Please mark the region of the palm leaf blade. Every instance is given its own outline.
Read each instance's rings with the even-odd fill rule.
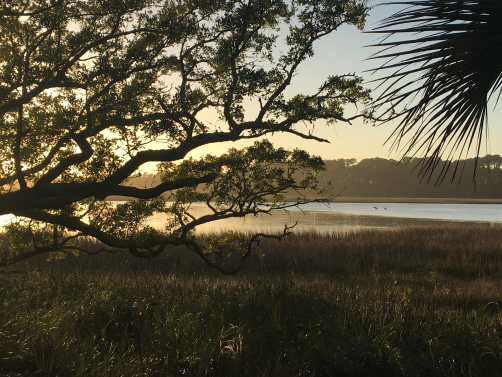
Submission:
[[[389,119],[398,119],[399,123],[391,136],[394,140],[392,148],[398,147],[404,142],[403,155],[421,155],[423,159],[419,170],[422,175],[430,177],[441,158],[446,155],[448,161],[459,158],[474,147],[477,157],[487,125],[487,103],[496,90],[499,98],[502,87],[502,0],[423,0],[391,3],[409,6],[384,20],[373,32],[387,35],[377,46],[383,49],[370,59],[384,59],[388,61],[373,71],[384,72],[383,77],[377,78],[384,90],[374,102],[375,108],[389,115],[389,108],[396,114]],[[440,174],[443,180],[447,172],[443,169]],[[398,40],[389,40],[396,35]],[[451,164],[446,164],[448,170]]]

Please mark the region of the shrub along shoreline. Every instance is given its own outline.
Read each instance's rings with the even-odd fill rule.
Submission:
[[[40,271],[0,275],[0,375],[79,376],[475,376],[502,376],[502,226],[456,224],[437,227],[413,227],[390,230],[368,230],[339,234],[297,233],[280,242],[264,241],[262,245],[265,257],[251,259],[242,272],[234,277],[223,277],[205,267],[197,258],[182,250],[169,250],[159,261],[140,261],[117,255],[105,255],[92,259],[80,258],[54,263]]]

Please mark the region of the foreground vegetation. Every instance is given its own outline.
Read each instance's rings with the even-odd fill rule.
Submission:
[[[223,277],[207,269],[196,256],[174,248],[158,261],[137,261],[126,255],[99,255],[90,259],[82,257],[46,265],[40,261],[39,272],[0,274],[0,375],[15,376],[396,376],[502,376],[502,252],[502,227],[460,224],[455,226],[401,228],[396,230],[366,230],[345,234],[294,234],[281,242],[263,241],[264,257],[251,259],[241,274],[235,277]]]

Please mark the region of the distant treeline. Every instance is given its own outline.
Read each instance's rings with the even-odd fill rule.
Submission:
[[[455,162],[450,164],[448,172],[443,179],[437,179],[447,166],[448,162],[444,161],[440,162],[430,177],[419,177],[419,171],[421,160],[417,158],[406,158],[399,162],[395,160],[379,158],[364,159],[358,162],[354,159],[325,160],[327,170],[321,174],[320,180],[322,185],[331,182],[335,191],[345,188],[342,196],[353,197],[421,198],[464,198],[497,199],[502,198],[502,158],[498,155],[488,155],[477,160],[473,159],[460,160],[457,166]],[[456,166],[457,170],[454,179],[452,179]]]
[[[390,159],[378,158],[364,159],[359,162],[355,159],[325,160],[327,170],[320,175],[320,185],[325,186],[329,181],[333,187],[331,194],[335,195],[345,188],[343,192],[343,197],[427,198],[456,198],[489,199],[502,199],[502,158],[498,155],[488,155],[478,159],[477,165],[475,159],[460,160],[454,180],[452,177],[457,163],[451,164],[445,178],[438,182],[438,177],[447,163],[443,161],[439,163],[430,179],[419,177],[419,165],[421,161],[419,158],[409,158],[398,161]],[[130,179],[129,184],[138,187],[152,187],[160,182],[160,177],[146,173],[141,176]],[[289,196],[291,200],[295,194],[291,193]],[[310,192],[309,197],[314,195]]]

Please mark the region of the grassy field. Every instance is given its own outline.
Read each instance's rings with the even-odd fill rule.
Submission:
[[[252,258],[238,277],[223,277],[208,269],[194,256],[181,249],[172,249],[157,261],[139,261],[125,255],[101,255],[91,259],[80,257],[48,265],[39,260],[31,265],[41,271],[0,274],[0,376],[425,376],[502,376],[502,226],[460,224],[456,226],[403,228],[394,230],[369,230],[340,234],[297,233],[280,242],[263,242],[264,258]]]

